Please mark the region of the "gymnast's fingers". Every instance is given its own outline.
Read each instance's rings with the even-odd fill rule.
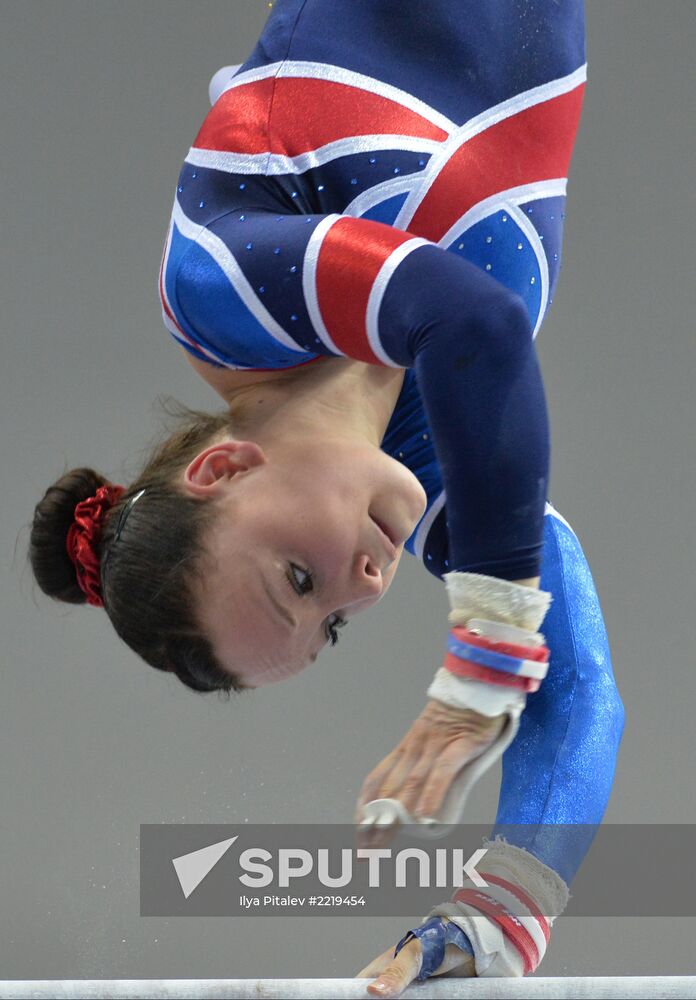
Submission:
[[[362,819],[362,805],[379,797],[378,793],[382,784],[404,752],[403,741],[378,764],[367,776],[364,781],[359,794],[356,807],[354,822],[360,823]]]
[[[358,826],[356,829],[356,837],[357,845],[360,850],[372,850],[388,846],[395,839],[401,825],[398,820],[388,825]],[[358,857],[357,861],[362,861],[367,864],[367,858],[362,858]]]
[[[429,771],[427,781],[416,787],[406,788],[400,797],[409,812],[416,818],[436,816],[440,810],[452,782],[465,763],[478,753],[478,749],[473,748],[466,737],[453,742],[441,751],[437,759]]]
[[[413,762],[418,760],[423,754],[423,748],[428,740],[433,734],[432,728],[426,719],[421,716],[413,722],[408,731],[394,750],[383,759],[364,781],[358,800],[355,820],[358,824],[362,819],[361,808],[364,804],[380,797],[390,797],[384,793],[384,789],[399,787],[405,775],[409,773]],[[392,777],[395,772],[402,776],[401,782],[393,782]]]
[[[404,752],[386,777],[378,792],[377,798],[397,798],[411,815],[415,815],[413,811],[439,766],[441,756],[448,744],[448,736],[433,728],[427,727],[423,721],[412,727],[404,742]]]
[[[406,775],[399,786],[392,786],[388,794],[383,792],[380,797],[398,799],[413,817],[413,809],[429,783],[437,765],[437,758],[434,751],[424,751]]]
[[[355,978],[373,978],[378,976],[382,971],[387,969],[394,957],[394,948],[392,945],[374,959],[358,973]]]
[[[406,744],[391,770],[385,777],[373,798],[400,798],[403,802],[402,790],[414,782],[420,783],[426,778],[432,764],[436,757],[436,753],[433,748],[423,744],[421,740],[416,741],[411,738]]]
[[[377,976],[374,982],[368,985],[367,990],[370,995],[388,998],[396,998],[413,981],[420,971],[422,963],[422,952],[420,942],[415,938],[406,944],[394,959],[393,954],[393,947],[382,954],[362,971],[357,978]]]

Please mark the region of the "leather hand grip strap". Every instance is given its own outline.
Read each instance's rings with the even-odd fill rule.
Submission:
[[[473,948],[477,977],[505,976],[520,977],[534,972],[544,956],[554,920],[565,908],[569,895],[568,887],[558,874],[527,851],[500,840],[483,842],[488,852],[476,870],[488,885],[481,888],[462,887],[455,892],[450,902],[435,907],[425,919],[429,920],[434,916],[446,916],[466,934]]]

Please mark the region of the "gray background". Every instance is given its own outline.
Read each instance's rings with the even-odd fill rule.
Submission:
[[[0,420],[3,676],[0,727],[2,802],[0,821],[1,977],[172,977],[351,976],[414,924],[397,918],[140,919],[138,911],[138,829],[141,822],[349,822],[361,779],[396,743],[423,705],[424,692],[439,662],[447,607],[442,585],[407,557],[388,597],[306,675],[228,704],[193,694],[139,662],[115,637],[103,612],[51,604],[34,589],[24,561],[32,506],[64,468],[90,463],[120,483],[134,473],[159,427],[154,397],[167,392],[194,406],[218,408],[219,399],[189,368],[161,323],[155,282],[178,170],[207,110],[207,82],[217,67],[246,59],[269,11],[261,0],[23,3],[3,3],[0,60],[2,278]],[[564,270],[540,343],[553,426],[552,500],[580,534],[602,599],[620,689],[628,717],[608,822],[694,822],[694,629],[692,520],[694,489],[693,67],[696,3],[589,0],[588,9],[590,80],[569,191]],[[542,975],[692,973],[695,920],[568,919],[556,925]],[[476,787],[466,816],[472,823],[492,820],[497,797],[497,769]]]

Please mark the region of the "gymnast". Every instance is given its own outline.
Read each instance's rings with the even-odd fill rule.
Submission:
[[[402,823],[420,824],[425,834],[460,820],[471,785],[502,755],[503,770],[498,810],[485,861],[486,890],[460,890],[358,974],[380,979],[367,988],[377,996],[397,996],[411,980],[435,975],[522,976],[535,971],[590,839],[576,849],[549,830],[600,823],[609,797],[624,720],[597,594],[576,533],[548,500],[549,434],[543,385],[534,340],[552,298],[560,265],[566,182],[586,82],[582,1],[486,0],[277,0],[248,60],[217,72],[210,85],[211,107],[180,171],[158,281],[164,322],[188,362],[225,401],[226,411],[212,415],[181,408],[178,429],[159,445],[135,481],[126,488],[87,468],[72,470],[49,489],[36,507],[29,552],[38,585],[55,599],[104,607],[118,635],[145,661],[198,691],[245,691],[288,678],[307,667],[348,622],[383,598],[405,549],[445,584],[449,607],[444,660],[426,690],[426,705],[398,746],[366,777],[355,817],[364,836],[392,833]],[[512,839],[495,833],[513,823],[531,832]]]

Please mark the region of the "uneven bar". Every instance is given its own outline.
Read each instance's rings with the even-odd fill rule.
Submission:
[[[366,1000],[368,980],[346,979],[216,979],[202,980],[26,980],[0,981],[0,998],[6,1000],[116,1000],[243,1000],[266,998],[271,1000]],[[596,1000],[659,998],[674,1000],[696,997],[696,977],[658,976],[654,977],[583,977],[504,979],[436,978],[409,987],[401,996],[406,1000],[457,1000],[461,998],[496,1000],[507,998],[546,998],[552,1000]]]

